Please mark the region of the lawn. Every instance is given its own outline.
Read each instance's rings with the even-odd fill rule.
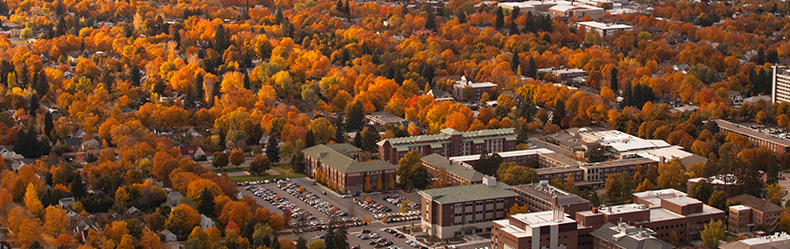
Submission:
[[[281,167],[273,167],[273,169],[281,174],[277,175],[271,175],[265,174],[257,177],[253,175],[247,176],[242,176],[230,177],[231,182],[241,182],[252,181],[265,180],[278,179],[282,179],[286,178],[286,170]],[[302,174],[298,174],[291,172],[287,174],[288,178],[301,178],[306,176]],[[226,172],[228,172],[227,170],[226,168]]]
[[[224,171],[222,171],[218,168],[212,168],[211,171],[213,173],[225,173],[234,172],[247,171],[248,169],[248,167],[240,167],[236,168],[235,166],[228,166],[224,168]]]

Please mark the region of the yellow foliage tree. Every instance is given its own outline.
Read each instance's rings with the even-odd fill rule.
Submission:
[[[27,187],[26,192],[24,198],[24,202],[27,209],[34,214],[40,217],[43,213],[43,207],[39,199],[37,189],[33,183],[29,183]]]

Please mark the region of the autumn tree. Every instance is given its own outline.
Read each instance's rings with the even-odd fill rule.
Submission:
[[[225,170],[223,168],[229,164],[229,156],[226,152],[220,151],[214,153],[214,157],[212,160],[212,166],[220,168],[221,170]]]
[[[42,217],[43,213],[44,210],[39,198],[37,189],[33,183],[29,183],[26,190],[24,198],[25,207],[32,213]]]
[[[786,194],[785,190],[783,186],[778,184],[779,183],[775,183],[766,186],[766,197],[769,201],[770,202],[775,204],[781,206],[781,203],[782,199]]]
[[[657,179],[657,185],[663,188],[673,188],[682,191],[686,189],[685,185],[686,185],[687,176],[685,172],[685,167],[681,161],[677,160],[673,160],[666,164],[660,164],[659,169],[660,173]]]
[[[709,198],[706,203],[707,204],[713,207],[717,208],[721,210],[725,210],[727,206],[727,196],[725,192],[720,190],[718,191],[714,191]]]
[[[196,210],[191,207],[187,205],[182,203],[176,207],[172,210],[170,215],[165,224],[166,229],[170,231],[179,236],[183,237],[187,236],[198,223],[200,218],[200,214]]]
[[[703,179],[696,183],[692,184],[689,191],[689,196],[696,199],[705,201],[709,200],[714,191],[713,187],[712,186],[707,180]]]
[[[51,237],[56,238],[61,235],[66,233],[66,228],[68,225],[68,219],[66,215],[66,211],[62,209],[55,206],[50,206],[46,208],[46,212],[44,220],[44,233]]]
[[[245,156],[243,152],[240,148],[234,148],[229,156],[229,160],[231,164],[238,168],[245,160]]]
[[[396,173],[400,176],[401,181],[401,185],[410,190],[413,189],[423,189],[430,184],[430,176],[424,165],[422,165],[420,151],[414,150],[406,154],[399,162],[399,167]]]
[[[270,162],[268,157],[262,154],[256,154],[253,160],[250,164],[250,167],[249,172],[254,174],[258,176],[262,173],[264,173],[270,169],[271,167],[271,162]]]
[[[480,155],[480,157],[477,162],[472,167],[477,171],[487,175],[496,175],[499,167],[503,161],[502,157],[496,153],[489,153],[484,150]]]
[[[705,225],[703,230],[700,234],[702,241],[702,245],[708,248],[714,249],[719,247],[719,241],[725,238],[725,228],[723,222],[719,220],[714,221],[712,218],[709,223]]]

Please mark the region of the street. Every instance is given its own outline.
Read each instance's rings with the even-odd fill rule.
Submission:
[[[368,225],[364,226],[348,228],[348,242],[351,247],[360,245],[360,248],[373,248],[369,244],[371,240],[363,240],[355,236],[365,229],[369,230],[373,233],[377,233],[388,241],[392,241],[394,245],[404,248],[413,248],[406,243],[407,240],[415,240],[415,238],[409,235],[404,238],[395,238],[395,234],[385,233],[384,229],[389,228],[394,229],[415,224],[419,224],[419,220],[392,223],[387,224],[375,219],[374,213],[361,207],[355,203],[352,198],[343,198],[320,185],[312,185],[308,179],[302,178],[289,180],[303,188],[305,192],[310,192],[317,195],[321,199],[330,203],[339,209],[348,213],[348,218],[353,217],[358,217],[360,221],[364,221],[365,216],[372,220]],[[267,184],[253,185],[254,187],[262,186],[279,196],[285,198],[299,208],[308,212],[317,218],[304,222],[319,221],[329,221],[329,216],[284,190],[279,188],[277,184],[272,182]],[[374,195],[364,194],[356,198],[364,199],[369,196],[374,200],[393,210],[392,212],[398,212],[399,208],[396,206],[383,200],[384,196],[397,194],[419,204],[420,198],[419,194],[413,193],[409,194],[400,192],[399,193],[381,194]],[[258,204],[276,214],[282,215],[283,211],[261,198],[254,195],[251,190],[245,190],[245,186],[238,187],[241,194],[253,196]],[[295,241],[300,236],[310,242],[325,234],[325,231],[315,231],[285,236]],[[322,195],[322,191],[326,191],[326,195]]]

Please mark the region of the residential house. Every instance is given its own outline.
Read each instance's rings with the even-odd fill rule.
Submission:
[[[159,233],[163,238],[165,242],[173,242],[177,241],[177,236],[168,230],[166,228]]]
[[[215,224],[214,220],[208,217],[203,214],[201,214],[200,217],[198,224],[203,230],[207,230],[209,228],[214,226]]]
[[[179,149],[182,157],[186,157],[190,158],[194,161],[205,160],[207,159],[207,155],[205,151],[203,150],[202,146],[197,145],[194,145],[190,146],[180,146]]]
[[[177,206],[179,201],[185,197],[178,191],[173,191],[169,193],[166,198],[166,202],[163,204],[170,207],[171,208],[173,208]]]
[[[81,147],[82,151],[87,151],[97,149],[102,149],[102,145],[101,141],[97,138],[93,138],[86,141],[82,142]]]

